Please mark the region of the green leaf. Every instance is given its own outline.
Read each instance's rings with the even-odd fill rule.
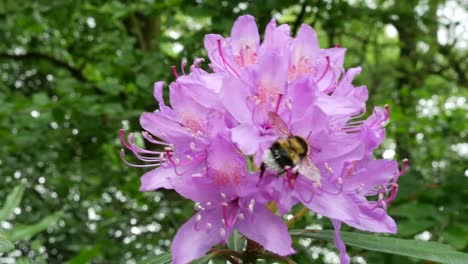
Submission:
[[[234,230],[228,240],[227,244],[228,248],[229,248],[235,251],[242,251],[245,246],[245,240],[241,234],[236,230]]]
[[[34,224],[30,225],[18,225],[14,228],[13,229],[8,237],[14,242],[16,241],[23,240],[28,240],[35,235],[45,230],[50,227],[55,225],[62,215],[60,212],[57,212],[44,218],[40,221]]]
[[[90,249],[86,249],[82,250],[79,254],[67,262],[67,264],[79,264],[88,263],[92,261],[94,257],[95,257],[100,254],[101,251],[100,246],[96,246]]]
[[[171,263],[171,254],[166,252],[156,256],[150,257],[146,259],[139,262],[139,264],[166,264]]]
[[[14,250],[14,245],[4,237],[5,236],[0,235],[0,253],[5,253],[11,251],[13,248]]]
[[[464,264],[468,258],[468,254],[458,252],[447,245],[434,242],[429,242],[413,240],[400,239],[389,237],[385,237],[369,234],[346,232],[341,232],[341,237],[347,245],[369,250],[399,255],[428,260],[437,262],[453,264]],[[329,241],[333,241],[334,237],[334,232],[331,230],[293,230],[289,232],[294,236],[311,238]]]
[[[0,221],[6,220],[13,211],[14,209],[18,207],[21,202],[22,198],[25,188],[23,185],[18,185],[11,191],[7,197],[4,205],[0,211]]]

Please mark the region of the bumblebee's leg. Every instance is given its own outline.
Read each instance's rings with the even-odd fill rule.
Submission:
[[[260,168],[260,174],[259,179],[257,185],[258,186],[260,184],[264,174],[265,170],[266,170],[265,163],[262,162]]]
[[[286,173],[286,176],[288,184],[291,189],[294,189],[295,183],[295,174],[297,174],[293,172],[290,166],[286,166],[284,169]]]

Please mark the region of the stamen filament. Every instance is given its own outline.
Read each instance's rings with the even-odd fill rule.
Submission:
[[[330,60],[329,56],[326,56],[326,60],[327,62],[326,67],[320,78],[317,81],[317,83],[321,81],[325,76],[329,69],[330,65]]]
[[[228,67],[234,74],[237,78],[240,78],[240,76],[236,71],[226,60],[223,54],[221,42],[221,39],[218,39],[217,41],[218,49],[220,56],[223,62],[225,68]]]
[[[179,78],[179,76],[177,72],[177,70],[175,66],[171,66],[171,68],[173,75],[177,78],[175,79]]]

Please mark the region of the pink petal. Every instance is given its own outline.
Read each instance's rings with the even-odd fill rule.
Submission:
[[[221,222],[222,216],[219,210],[213,210],[208,212],[204,212],[198,224],[196,230],[195,225],[197,222],[197,216],[195,215],[180,228],[174,238],[172,245],[172,264],[186,264],[193,260],[203,256],[214,246],[222,241],[221,232],[222,227],[225,233],[225,238],[228,238],[233,229],[226,229],[224,225]],[[209,228],[207,227],[208,223],[212,226]]]
[[[292,247],[292,240],[286,225],[279,216],[274,215],[271,211],[263,206],[257,206],[254,210],[253,214],[248,216],[243,220],[238,220],[236,226],[241,233],[250,239],[258,243],[268,250],[282,256],[293,254],[296,253]]]
[[[231,130],[232,136],[232,141],[240,148],[243,153],[247,155],[251,155],[258,152],[260,144],[274,142],[277,136],[269,135],[262,135],[258,127],[248,124],[243,124],[236,127]]]
[[[231,39],[234,55],[239,58],[236,62],[242,66],[255,62],[256,53],[258,46],[260,42],[260,38],[257,26],[255,22],[255,18],[250,15],[245,15],[239,17],[234,24],[231,33]]]
[[[223,86],[220,93],[221,100],[224,106],[227,110],[238,122],[243,123],[252,123],[252,114],[249,109],[247,105],[247,99],[249,95],[249,88],[242,82],[236,79],[232,78],[226,78],[223,83]]]
[[[361,187],[363,192],[369,191],[380,185],[387,185],[390,181],[398,172],[398,163],[394,160],[387,160],[382,159],[378,160],[371,160],[361,161],[356,163],[349,169],[343,172],[342,176],[344,184],[344,188],[352,192],[356,190]]]
[[[342,239],[340,234],[341,222],[337,220],[333,219],[331,220],[335,230],[334,238],[334,242],[336,247],[339,251],[340,255],[340,263],[343,264],[349,264],[350,262],[350,258],[346,253],[346,247]]]
[[[141,184],[140,191],[144,192],[147,191],[152,191],[156,190],[160,188],[169,189],[173,189],[173,187],[170,181],[171,178],[175,176],[175,174],[173,168],[164,168],[160,167],[158,168],[150,171],[144,174],[141,178]]]

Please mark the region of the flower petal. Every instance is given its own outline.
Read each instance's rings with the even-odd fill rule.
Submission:
[[[221,100],[223,104],[227,110],[238,122],[243,123],[252,123],[252,114],[249,109],[247,105],[247,99],[249,95],[249,89],[246,84],[236,79],[227,77],[223,82],[223,86],[220,93]]]
[[[388,184],[392,178],[394,178],[397,173],[398,175],[398,163],[394,160],[388,160],[380,159],[378,160],[365,160],[356,162],[348,168],[345,168],[342,174],[344,185],[345,190],[352,192],[356,191],[358,188],[365,192],[370,191],[376,187],[376,186]]]
[[[222,216],[220,210],[215,209],[208,212],[205,212],[199,221],[197,221],[197,215],[194,216],[181,227],[176,234],[172,243],[172,264],[186,264],[193,260],[203,256],[215,245],[226,239],[232,231],[232,228],[228,229],[221,223]],[[224,238],[220,235],[224,232]]]
[[[251,155],[255,153],[259,150],[260,145],[264,143],[272,143],[276,138],[276,136],[270,135],[264,135],[260,132],[258,127],[250,124],[243,124],[236,127],[231,130],[232,136],[232,141],[237,144],[237,146],[241,149],[243,153],[247,155]]]
[[[250,239],[258,243],[268,250],[282,256],[293,254],[296,253],[292,247],[292,240],[286,225],[279,216],[274,215],[270,210],[263,206],[256,206],[252,215],[247,217],[243,220],[238,220],[236,224],[237,230]]]
[[[245,15],[239,17],[234,24],[231,33],[231,41],[234,55],[237,59],[237,63],[242,67],[252,63],[255,63],[256,59],[256,53],[258,46],[260,42],[260,38],[257,26],[255,22],[255,18],[250,15]]]
[[[141,184],[140,191],[144,192],[147,191],[152,191],[156,190],[160,188],[169,189],[173,189],[170,179],[175,176],[174,170],[171,166],[171,168],[166,168],[160,167],[158,168],[150,171],[144,174],[141,178]]]
[[[340,255],[340,263],[343,264],[349,264],[350,262],[350,258],[346,253],[346,247],[342,239],[340,234],[341,222],[337,220],[333,219],[331,219],[333,225],[335,230],[334,237],[334,242],[336,247],[339,251]]]

